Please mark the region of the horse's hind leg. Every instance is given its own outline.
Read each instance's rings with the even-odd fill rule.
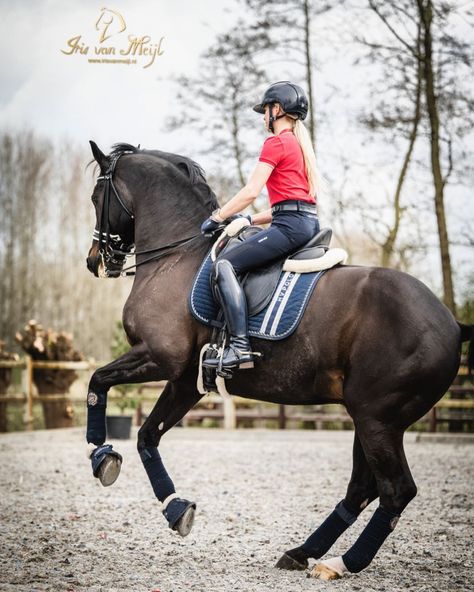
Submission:
[[[323,579],[336,579],[346,572],[357,573],[366,568],[371,562],[387,537],[394,529],[402,512],[411,500],[415,497],[417,490],[409,469],[403,449],[403,430],[384,424],[374,418],[365,418],[358,427],[359,436],[369,465],[375,477],[380,500],[380,504],[374,513],[371,519],[354,544],[342,557],[338,557],[327,560],[315,566],[311,575]]]
[[[150,358],[147,348],[142,344],[137,344],[127,352],[109,364],[96,370],[90,380],[87,399],[87,430],[86,435],[89,445],[88,456],[91,460],[93,473],[101,481],[102,485],[107,486],[113,484],[120,473],[122,458],[117,452],[113,450],[111,445],[104,445],[106,438],[106,410],[108,390],[114,385],[129,383],[139,383],[151,380],[161,380],[161,376],[157,365]]]
[[[357,433],[355,431],[353,449],[353,466],[351,478],[348,486],[345,498],[337,504],[333,511],[319,527],[315,532],[310,535],[304,544],[283,554],[275,566],[282,569],[297,569],[302,570],[308,568],[308,558],[320,559],[328,551],[343,532],[353,523],[364,508],[372,501],[378,497],[378,492],[374,476],[368,464]]]
[[[188,535],[193,525],[196,504],[177,496],[174,484],[168,474],[158,451],[158,445],[163,434],[176,424],[199,400],[203,396],[197,390],[195,373],[191,372],[180,380],[168,383],[148,418],[139,430],[137,448],[153,489],[155,495],[162,504],[162,511],[172,529],[177,531],[182,537]]]

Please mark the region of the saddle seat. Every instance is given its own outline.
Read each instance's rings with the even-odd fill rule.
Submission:
[[[240,278],[247,300],[249,316],[256,315],[265,308],[270,301],[278,283],[282,272],[307,273],[324,270],[345,261],[347,254],[343,249],[330,249],[329,245],[332,237],[332,230],[328,228],[323,228],[302,247],[286,258],[282,258],[262,268],[250,271]],[[227,225],[223,232],[214,245],[211,255],[213,261],[230,251],[243,241],[261,231],[261,227],[248,225],[248,221],[244,218],[237,218]]]

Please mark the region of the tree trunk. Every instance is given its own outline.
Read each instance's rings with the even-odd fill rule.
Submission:
[[[314,105],[314,99],[312,83],[312,69],[311,46],[311,34],[310,29],[311,21],[309,13],[309,4],[308,0],[304,0],[304,39],[306,68],[306,74],[308,90],[309,112],[309,130],[313,146],[316,154],[316,123],[314,115],[315,110]]]
[[[431,131],[430,138],[431,162],[435,191],[435,210],[437,219],[443,282],[443,301],[453,314],[456,312],[449,247],[448,233],[447,229],[444,202],[444,182],[441,169],[440,156],[439,121],[437,98],[435,90],[434,70],[432,56],[432,46],[431,27],[433,15],[431,0],[417,0],[418,7],[423,28],[423,72],[425,84],[425,96]]]
[[[421,62],[418,60],[417,69],[417,82],[415,98],[415,104],[412,128],[410,132],[408,147],[399,176],[393,202],[394,210],[394,223],[385,241],[382,245],[382,251],[381,264],[384,268],[390,266],[395,244],[399,231],[402,213],[400,202],[402,188],[406,177],[418,132],[418,128],[421,117],[421,103],[422,81],[423,76]],[[420,43],[420,36],[418,33],[418,50]]]
[[[35,369],[33,375],[35,384],[38,390],[38,395],[64,395],[64,397],[57,400],[47,401],[42,401],[43,416],[46,429],[73,427],[74,416],[72,402],[67,397],[70,385],[76,380],[77,376],[75,372],[70,370],[53,370]]]

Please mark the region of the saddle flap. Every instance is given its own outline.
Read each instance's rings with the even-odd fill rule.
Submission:
[[[283,261],[280,260],[263,268],[247,273],[242,282],[248,305],[249,316],[256,315],[265,308],[270,301],[277,285],[282,271]]]

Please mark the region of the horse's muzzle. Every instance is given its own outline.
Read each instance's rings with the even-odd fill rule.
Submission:
[[[87,269],[97,277],[99,277],[99,273],[100,255],[98,250],[97,245],[93,244],[89,251],[86,261]]]

